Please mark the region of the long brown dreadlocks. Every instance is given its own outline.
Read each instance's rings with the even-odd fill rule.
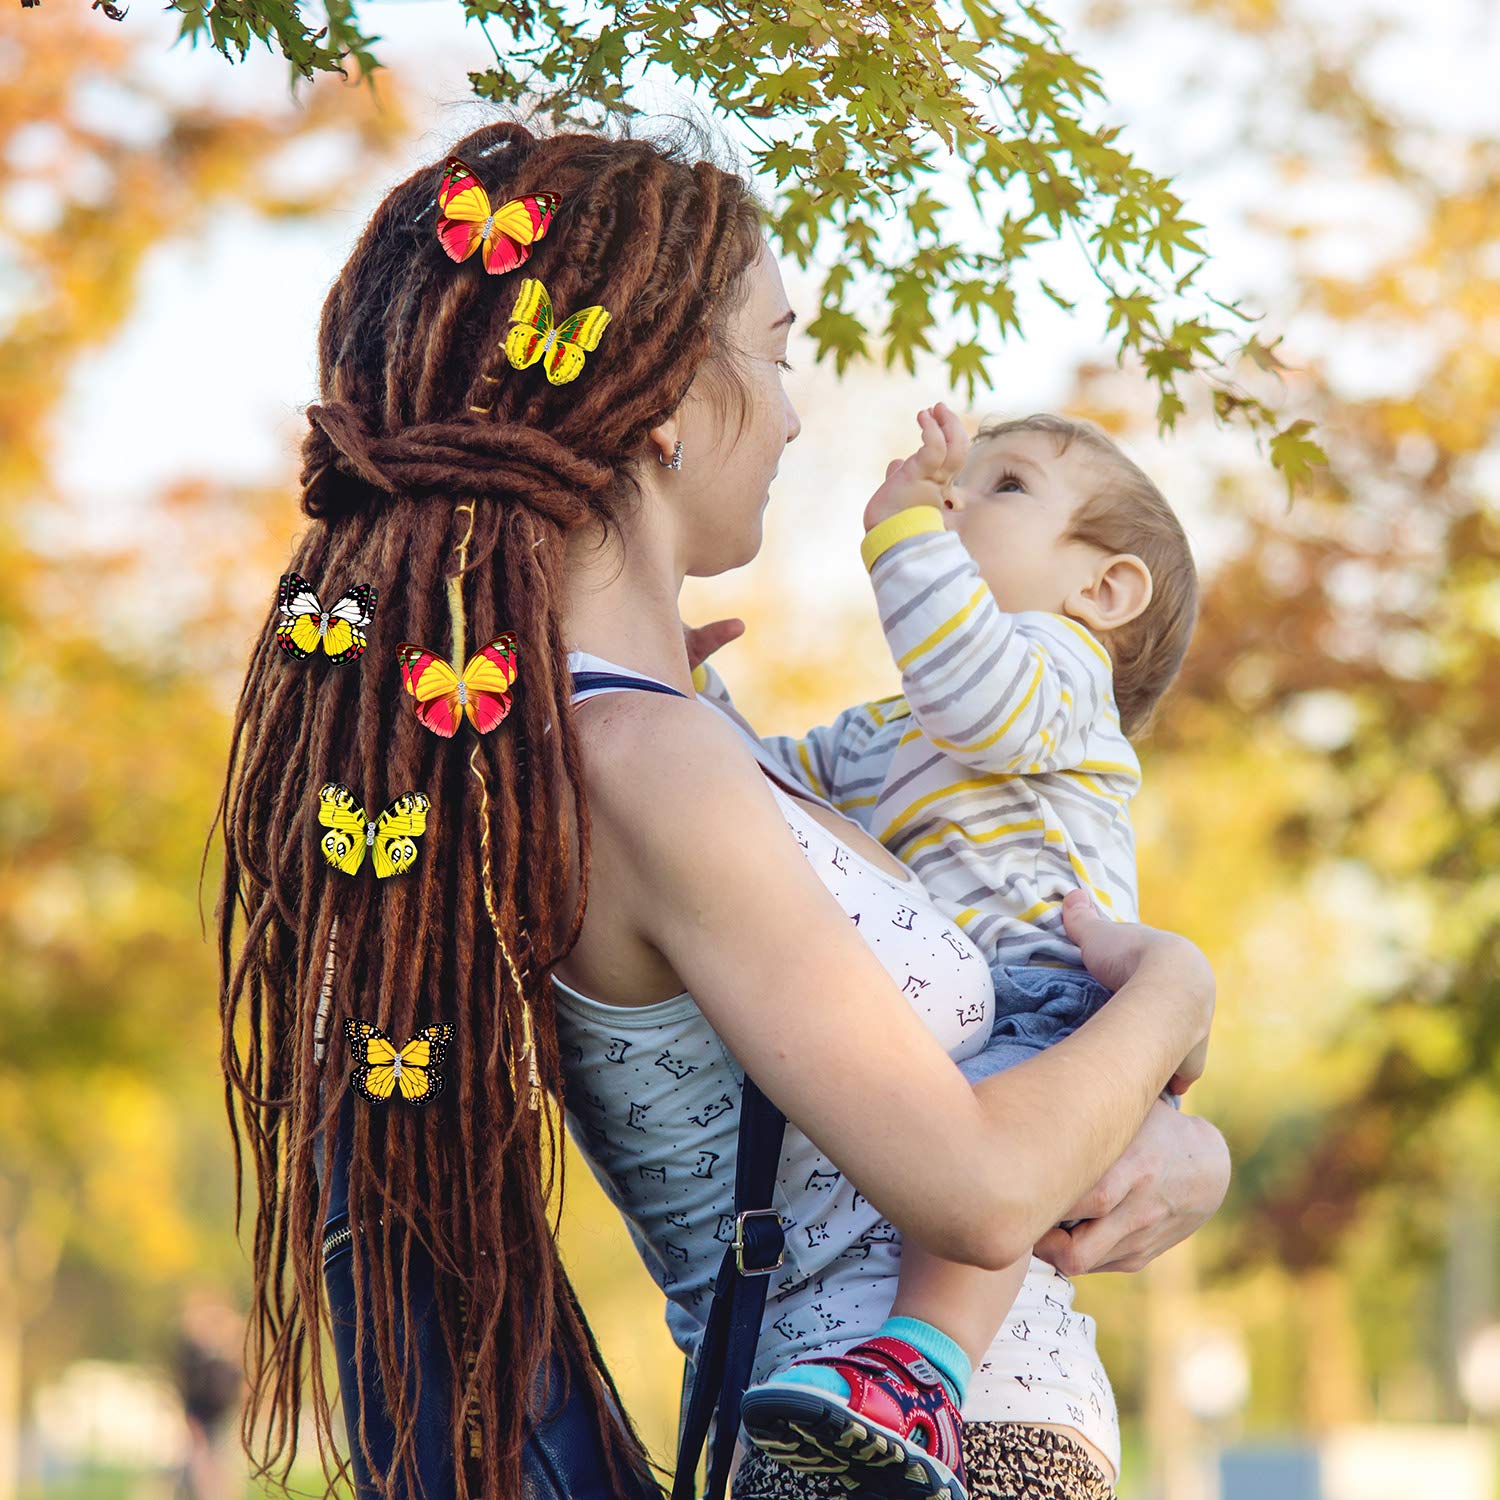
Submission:
[[[765,210],[742,179],[672,141],[583,133],[538,134],[508,118],[475,130],[452,147],[483,180],[493,202],[549,190],[562,198],[553,223],[520,273],[489,277],[475,256],[456,266],[434,241],[439,160],[397,185],[378,207],[324,304],[319,337],[321,405],[309,405],[301,506],[312,520],[290,565],[324,590],[365,582],[380,590],[368,653],[355,665],[291,664],[276,647],[274,611],[259,634],[237,708],[221,820],[227,865],[218,916],[226,1099],[235,1151],[238,1232],[244,1191],[243,1125],[258,1185],[243,1443],[257,1474],[288,1483],[307,1378],[320,1454],[336,1450],[323,1366],[320,1238],[329,1200],[314,1171],[315,1142],[329,1159],[349,1072],[341,1021],[355,1013],[401,1041],[426,1024],[453,1022],[444,1096],[428,1109],[357,1109],[349,1177],[350,1213],[374,1312],[357,1330],[361,1352],[372,1339],[398,1439],[392,1473],[375,1475],[383,1493],[413,1494],[414,1415],[392,1321],[408,1297],[411,1241],[431,1255],[455,1392],[453,1446],[460,1498],[472,1493],[464,1466],[466,1409],[486,1434],[476,1484],[484,1496],[519,1495],[521,1454],[544,1361],[561,1346],[587,1371],[617,1474],[646,1464],[637,1438],[609,1415],[613,1391],[565,1285],[548,1210],[562,1191],[557,1114],[562,1088],[549,975],[578,936],[587,892],[588,832],[562,625],[564,537],[580,526],[616,527],[640,496],[635,466],[652,458],[647,432],[677,408],[697,376],[715,409],[745,405],[746,388],[730,325],[748,292]],[[420,727],[400,689],[394,646],[405,639],[440,647],[450,636],[448,578],[459,573],[470,649],[506,629],[520,638],[516,708],[498,732],[443,741]],[[318,846],[317,789],[327,781],[346,782],[372,811],[408,789],[432,799],[416,867],[399,879],[347,878],[327,868]],[[542,278],[559,317],[593,303],[608,307],[613,323],[575,382],[553,388],[536,368],[516,372],[499,355],[521,275]],[[545,1108],[532,1110],[516,1061],[530,1011]],[[320,990],[331,994],[326,1062],[313,1034]],[[484,817],[493,885],[487,904],[480,851]]]

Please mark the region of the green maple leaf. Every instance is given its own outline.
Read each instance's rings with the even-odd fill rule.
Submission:
[[[1270,455],[1272,464],[1286,479],[1289,504],[1294,496],[1296,486],[1307,481],[1314,468],[1327,465],[1328,459],[1323,449],[1306,435],[1315,426],[1309,418],[1293,421],[1270,439]]]

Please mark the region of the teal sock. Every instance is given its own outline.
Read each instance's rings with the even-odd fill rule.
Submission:
[[[919,1350],[938,1370],[950,1398],[957,1407],[962,1405],[972,1373],[971,1363],[962,1349],[953,1339],[926,1322],[911,1317],[893,1317],[887,1319],[880,1331],[881,1335],[901,1339]]]
[[[952,1402],[961,1407],[972,1372],[971,1363],[960,1347],[949,1337],[928,1323],[910,1317],[895,1317],[887,1319],[874,1336],[886,1336],[902,1340],[915,1348],[935,1366]],[[847,1382],[831,1366],[803,1366],[781,1369],[768,1377],[767,1383],[793,1383],[827,1391],[843,1399],[851,1395]]]

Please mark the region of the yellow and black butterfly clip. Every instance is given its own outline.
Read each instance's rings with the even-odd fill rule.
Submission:
[[[428,1026],[419,1031],[399,1049],[385,1032],[372,1024],[348,1017],[343,1025],[354,1057],[350,1080],[355,1091],[370,1104],[384,1104],[397,1095],[406,1102],[418,1106],[430,1103],[442,1093],[446,1079],[437,1070],[456,1031],[449,1022]]]
[[[320,850],[329,865],[352,877],[359,871],[368,849],[371,853],[375,875],[381,879],[406,872],[415,862],[418,851],[416,839],[425,832],[430,799],[420,792],[407,792],[394,799],[375,820],[370,819],[350,788],[337,782],[323,785],[319,793],[319,822],[330,831],[320,840]]]

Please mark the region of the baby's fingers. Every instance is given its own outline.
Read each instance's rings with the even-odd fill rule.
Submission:
[[[946,444],[948,463],[953,474],[963,467],[970,444],[969,436],[959,416],[941,400],[931,409]]]
[[[916,414],[922,437],[920,446],[910,457],[907,462],[911,465],[914,476],[925,480],[941,482],[946,475],[948,460],[948,442],[931,408],[924,408]]]

